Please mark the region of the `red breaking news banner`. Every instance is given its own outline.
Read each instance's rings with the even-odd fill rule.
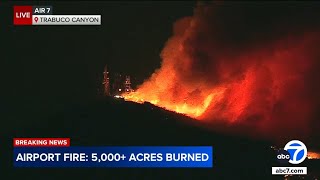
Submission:
[[[13,146],[16,147],[69,147],[70,145],[70,138],[14,138],[13,141]]]
[[[14,16],[13,14],[14,20],[14,25],[32,25],[32,6],[14,6]]]

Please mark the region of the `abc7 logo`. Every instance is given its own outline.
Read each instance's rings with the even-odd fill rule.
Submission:
[[[279,150],[276,157],[279,162],[282,163],[288,163],[288,162],[292,164],[299,164],[303,162],[307,156],[307,149],[305,145],[301,141],[295,140],[291,140],[293,141],[288,142],[284,148],[284,150]]]
[[[290,155],[288,151],[284,150],[279,150],[276,157],[278,161],[278,162],[283,163],[288,163],[290,159]]]

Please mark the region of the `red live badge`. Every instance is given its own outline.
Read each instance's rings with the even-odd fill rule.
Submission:
[[[14,12],[14,25],[32,25],[32,6],[14,6],[13,10]]]

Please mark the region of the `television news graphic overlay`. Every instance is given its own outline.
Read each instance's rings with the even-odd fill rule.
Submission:
[[[285,145],[284,150],[288,151],[290,155],[290,158],[289,163],[294,164],[299,164],[303,162],[306,159],[307,155],[307,148],[304,143],[298,140],[292,140]]]
[[[213,168],[213,163],[212,152],[213,148],[210,146],[136,146],[125,146],[121,147],[110,146],[106,147],[14,147],[13,163],[14,167],[94,167],[99,167],[118,168],[122,167],[131,168],[146,168],[150,167],[159,168]]]
[[[284,150],[279,150],[277,154],[277,158],[276,156],[278,162],[282,164],[288,164],[288,162],[290,159],[290,155],[288,151]]]
[[[53,15],[53,7],[51,6],[15,6],[13,7],[14,17],[14,25],[101,25],[101,15]]]
[[[287,164],[289,163],[295,165],[302,163],[306,158],[307,156],[307,148],[304,143],[298,140],[291,140],[291,141],[287,143],[283,149],[284,150],[279,150],[276,157],[278,161],[279,162],[283,164]],[[307,174],[307,167],[272,167],[272,174],[275,175],[293,175],[297,174],[301,175],[303,174]]]
[[[13,7],[14,15],[14,25],[32,25],[32,6],[15,6]]]
[[[13,141],[13,146],[16,147],[69,147],[70,145],[70,138],[14,138]]]
[[[307,167],[272,167],[272,174],[275,175],[306,175],[307,173]]]
[[[32,25],[101,25],[101,15],[33,15],[33,18]]]
[[[52,15],[53,13],[53,7],[51,6],[32,6],[32,9],[33,15]]]

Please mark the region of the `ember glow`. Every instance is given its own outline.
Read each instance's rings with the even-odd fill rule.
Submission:
[[[309,152],[309,150],[307,155],[308,159],[320,159],[320,153],[314,152]]]
[[[218,88],[217,89],[213,89],[209,94],[207,94],[202,98],[197,99],[197,97],[191,97],[185,96],[185,98],[177,100],[176,101],[174,96],[172,100],[172,102],[170,99],[160,98],[162,94],[156,95],[151,95],[149,96],[139,91],[132,93],[124,95],[125,100],[133,101],[135,102],[142,103],[146,101],[158,106],[162,107],[168,110],[175,111],[175,112],[183,114],[196,118],[200,116],[206,111],[209,106],[215,103],[215,101],[221,97],[224,92],[224,89]],[[192,103],[195,102],[197,103]]]
[[[319,62],[320,32],[308,27],[304,28],[295,28],[295,33],[286,21],[286,27],[277,19],[266,19],[259,21],[249,21],[254,15],[249,12],[269,13],[274,12],[267,8],[257,11],[257,6],[247,7],[243,10],[238,6],[228,10],[229,6],[201,4],[196,7],[193,16],[184,18],[176,22],[173,29],[174,34],[167,42],[161,54],[162,63],[160,68],[134,92],[127,94],[123,94],[124,100],[139,102],[148,102],[175,112],[182,113],[199,120],[214,122],[224,122],[228,124],[249,124],[252,129],[265,135],[274,137],[296,135],[302,138],[309,130],[312,117],[315,112],[316,104],[319,100],[317,93],[320,89],[314,84],[319,84],[318,73]],[[271,27],[276,26],[274,22],[279,22],[280,30],[275,27],[274,33]],[[246,17],[236,16],[234,12],[240,12]],[[227,12],[233,14],[228,17]],[[293,21],[293,25],[299,24]]]

